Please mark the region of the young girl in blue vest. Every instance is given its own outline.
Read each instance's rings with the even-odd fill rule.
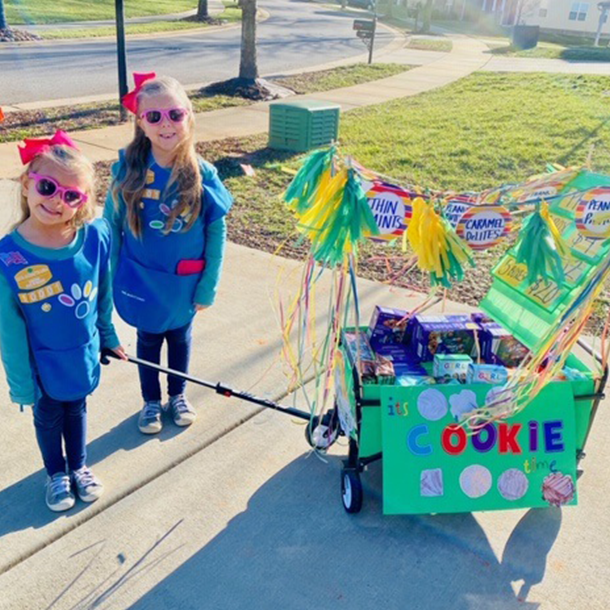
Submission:
[[[109,220],[113,230],[113,291],[116,310],[125,321],[137,329],[137,354],[139,358],[158,364],[163,343],[167,342],[169,368],[187,373],[189,364],[192,324],[195,313],[209,307],[214,301],[222,266],[226,235],[225,216],[232,204],[232,198],[219,179],[214,167],[197,156],[194,145],[194,117],[191,103],[181,85],[175,79],[149,74],[134,74],[137,87],[124,98],[123,103],[136,117],[134,138],[113,167],[113,181],[107,198],[104,215]],[[137,422],[143,434],[157,434],[162,428],[162,398],[159,373],[141,366],[139,372],[141,391],[144,403]],[[188,426],[196,419],[196,412],[185,396],[185,381],[174,376],[168,376],[168,402],[166,408],[177,426]]]
[[[25,170],[21,177],[21,219],[10,233],[0,240],[0,349],[13,403],[32,406],[37,440],[48,476],[45,497],[48,507],[54,511],[68,510],[75,504],[75,492],[86,503],[100,498],[103,486],[86,465],[86,398],[98,385],[100,374],[99,356],[101,348],[113,349],[121,358],[125,357],[111,321],[112,302],[109,266],[110,246],[110,228],[104,220],[94,221],[94,171],[92,165],[78,150],[67,134],[58,131],[51,139],[26,140],[20,151]],[[65,458],[62,449],[62,440],[65,445]]]

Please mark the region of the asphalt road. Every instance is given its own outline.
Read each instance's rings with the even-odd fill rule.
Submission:
[[[81,42],[47,44],[8,45],[0,49],[0,104],[11,104],[94,95],[111,94],[117,90],[117,68],[115,41]],[[301,0],[260,0],[259,6],[269,11],[270,18],[259,24],[257,49],[260,73],[264,75],[298,69],[361,54],[366,50],[351,28],[353,19],[325,6]],[[127,41],[128,71],[153,71],[172,75],[185,84],[223,80],[237,75],[240,49],[240,27],[223,31]],[[377,45],[379,49],[391,41],[392,33],[379,28]]]

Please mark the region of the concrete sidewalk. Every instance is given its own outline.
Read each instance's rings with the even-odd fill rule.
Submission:
[[[522,72],[526,73],[539,72],[557,74],[578,74],[603,75],[610,76],[610,62],[576,61],[571,61],[560,59],[532,58],[519,58],[497,57],[492,56],[491,60],[482,68],[483,71],[500,72]]]
[[[300,99],[313,99],[338,103],[344,111],[414,95],[443,86],[460,79],[483,67],[490,58],[484,54],[486,46],[478,41],[469,37],[456,35],[453,39],[453,49],[430,63],[401,74],[380,80],[350,87],[297,97]],[[264,132],[268,129],[268,101],[244,107],[230,108],[198,114],[196,118],[196,141],[209,141],[232,137],[242,137]],[[118,150],[126,146],[132,136],[133,128],[131,122],[123,125],[95,130],[71,132],[71,136],[93,162],[116,159]],[[13,178],[19,175],[21,167],[15,148],[15,143],[0,144],[0,178]],[[377,56],[377,61],[404,63],[409,50],[404,48],[404,40]],[[343,65],[349,62],[340,61],[323,67]],[[363,58],[352,58],[349,63],[354,61]]]

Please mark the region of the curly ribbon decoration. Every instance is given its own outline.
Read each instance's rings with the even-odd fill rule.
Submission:
[[[532,284],[540,278],[546,282],[552,280],[559,284],[565,280],[562,257],[570,256],[570,252],[559,232],[549,213],[548,205],[544,200],[535,212],[525,221],[515,248],[515,257],[518,263],[524,263],[527,267],[527,281]]]
[[[455,232],[449,222],[435,211],[433,204],[417,196],[412,202],[413,214],[403,238],[403,250],[406,250],[406,240],[418,258],[418,265],[421,270],[429,272],[432,286],[442,285],[447,288],[451,288],[451,280],[460,281],[464,278],[464,265],[469,264],[475,266],[469,247]]]

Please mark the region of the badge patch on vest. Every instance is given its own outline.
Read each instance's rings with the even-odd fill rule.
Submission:
[[[11,265],[26,265],[29,263],[21,253],[17,251],[12,252],[4,253],[0,253],[0,259],[7,267]]]
[[[20,290],[32,290],[40,288],[49,282],[50,282],[53,276],[48,265],[39,265],[33,265],[19,271],[14,277],[14,278]]]
[[[30,292],[20,293],[18,295],[20,302],[26,304],[30,304],[39,302],[60,294],[64,291],[62,284],[58,281]]]
[[[98,293],[98,288],[93,286],[92,282],[88,280],[83,287],[75,283],[70,287],[70,294],[64,293],[59,296],[59,302],[66,307],[72,308],[77,319],[83,319],[90,313],[91,309],[90,303],[94,301]]]
[[[148,185],[154,183],[155,179],[155,173],[150,168],[147,172],[146,180],[146,184]]]
[[[155,201],[160,199],[160,190],[158,189],[154,189],[148,188],[143,191],[142,197],[148,199],[155,200]]]

